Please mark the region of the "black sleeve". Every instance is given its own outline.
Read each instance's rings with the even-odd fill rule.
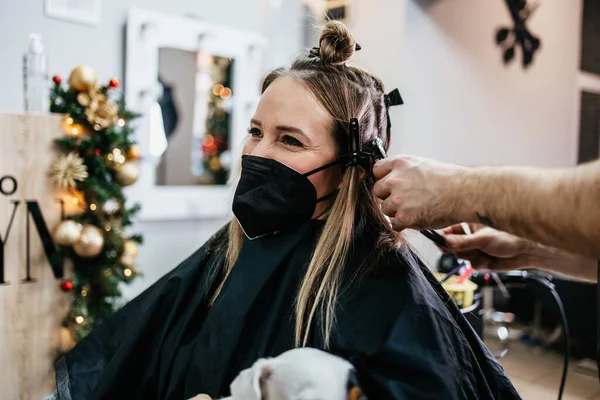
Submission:
[[[83,339],[68,353],[55,363],[58,394],[61,400],[109,398],[108,392],[118,385],[129,384],[143,392],[143,386],[150,383],[153,371],[158,361],[158,353],[167,331],[168,323],[189,297],[190,292],[196,294],[204,290],[203,279],[208,251],[211,245],[210,240],[186,260],[102,323]]]

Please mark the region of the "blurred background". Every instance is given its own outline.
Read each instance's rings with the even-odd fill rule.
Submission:
[[[120,80],[116,91],[131,110],[142,115],[133,126],[141,155],[139,180],[125,189],[125,195],[142,206],[132,228],[145,236],[135,262],[142,274],[122,288],[123,299],[130,300],[191,254],[230,218],[228,199],[232,196],[227,179],[259,95],[260,80],[265,72],[290,62],[297,53],[318,45],[319,28],[328,18],[343,20],[363,49],[355,54],[352,62],[381,77],[388,91],[398,87],[406,104],[390,109],[393,124],[390,154],[409,153],[465,165],[494,165],[503,164],[563,167],[598,158],[600,143],[600,3],[596,0],[540,0],[536,1],[480,0],[43,0],[27,1],[0,0],[0,113],[19,114],[27,111],[24,102],[24,55],[31,51],[32,33],[43,45],[48,83],[55,74],[67,78],[76,65],[92,66],[98,81]],[[494,309],[510,314],[497,317],[498,326],[509,328],[508,340],[500,340],[495,330],[487,343],[496,350],[510,342],[512,347],[502,361],[524,398],[546,399],[556,397],[562,368],[560,326],[553,302],[530,288],[516,288],[508,296],[496,291]],[[574,355],[565,398],[600,399],[600,389],[594,364],[595,332],[595,287],[555,276],[555,282],[569,315]],[[433,268],[438,264],[440,252],[425,240],[409,233],[408,237]],[[534,299],[535,307],[520,306],[523,298]]]

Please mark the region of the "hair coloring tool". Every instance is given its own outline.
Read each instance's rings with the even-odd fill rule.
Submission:
[[[383,143],[382,139],[378,137],[368,143],[366,147],[367,152],[370,153],[373,159],[373,164],[377,161],[386,158],[387,156]],[[443,248],[448,248],[442,235],[433,230],[421,230],[420,232],[426,237],[430,240],[434,242],[437,246]]]

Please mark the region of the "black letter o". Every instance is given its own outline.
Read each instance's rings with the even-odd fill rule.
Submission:
[[[0,193],[1,193],[8,196],[14,194],[17,190],[18,187],[17,182],[15,178],[11,176],[5,176],[1,178],[0,179]],[[8,180],[12,181],[13,186],[12,191],[8,192],[4,190],[4,180]]]

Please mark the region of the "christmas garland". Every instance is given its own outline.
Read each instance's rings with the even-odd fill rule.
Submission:
[[[134,265],[142,235],[127,235],[124,230],[132,224],[132,216],[141,208],[137,204],[127,208],[123,187],[133,184],[138,178],[140,171],[136,161],[140,156],[139,149],[132,138],[133,131],[128,122],[138,116],[127,110],[122,100],[113,100],[120,82],[113,77],[106,86],[96,86],[96,76],[92,68],[78,65],[71,73],[66,88],[61,85],[62,79],[58,76],[53,77],[54,84],[50,97],[50,112],[64,114],[63,127],[66,135],[53,142],[59,154],[49,173],[63,196],[63,219],[54,232],[54,239],[63,255],[73,262],[73,278],[61,282],[61,288],[72,293],[72,305],[63,322],[60,351],[64,353],[122,305],[119,287],[120,283],[129,283],[140,273]]]

